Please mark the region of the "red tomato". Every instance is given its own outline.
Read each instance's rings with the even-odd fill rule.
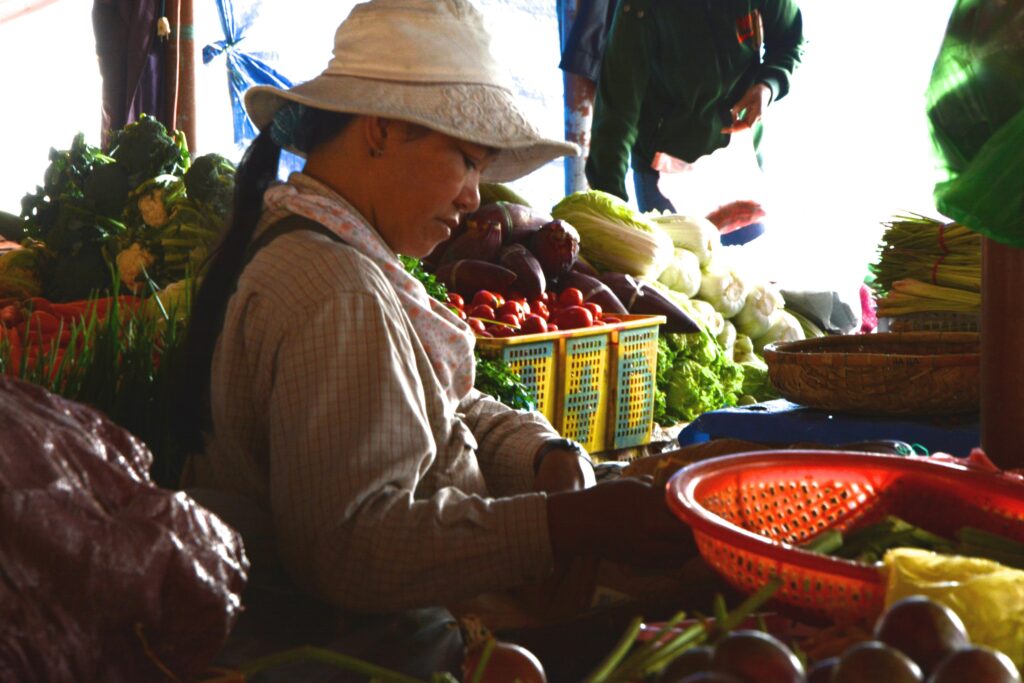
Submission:
[[[466,313],[460,308],[453,305],[449,305],[448,308],[458,317],[463,320],[467,319]]]
[[[490,320],[494,320],[496,315],[494,307],[486,304],[477,304],[472,306],[468,313],[469,317],[478,318],[482,318]]]
[[[550,322],[549,322],[547,328],[548,326],[548,331],[551,332],[558,331],[559,329],[558,325],[554,323]]]
[[[602,321],[609,324],[619,323],[621,321],[618,317],[612,316],[602,316]]]
[[[555,323],[562,329],[572,329],[588,327],[594,324],[593,316],[590,310],[581,306],[571,306],[560,309],[554,316]]]
[[[603,314],[603,309],[599,304],[591,302],[585,302],[581,305],[589,310],[590,310],[596,320],[601,318]]]
[[[520,317],[515,314],[509,314],[499,314],[496,319],[497,321],[513,327],[517,329],[520,327]]]
[[[541,293],[538,298],[550,305],[552,302],[557,301],[558,296],[553,290],[548,290]]]
[[[499,317],[502,316],[509,315],[518,320],[522,318],[524,314],[519,303],[513,300],[508,300],[494,311]]]
[[[498,295],[488,290],[479,290],[474,295],[471,301],[471,306],[486,305],[494,309],[501,305]]]
[[[483,670],[481,678],[482,683],[512,683],[516,681],[523,683],[547,683],[546,675],[542,664],[532,652],[516,644],[502,641],[496,641]],[[472,680],[480,662],[484,647],[480,646],[467,651],[462,664],[463,680]]]
[[[547,304],[538,298],[530,302],[529,306],[532,313],[539,315],[545,319],[550,318],[550,312]]]
[[[548,332],[548,327],[547,322],[542,316],[531,313],[526,316],[522,324],[522,333],[527,334],[534,334]]]
[[[464,309],[465,305],[464,298],[460,294],[453,292],[448,292],[447,297],[447,303],[459,309]]]
[[[501,307],[500,306],[505,303],[506,299],[504,295],[499,292],[495,292],[494,295],[497,298],[498,302],[497,306]]]
[[[502,325],[490,325],[486,328],[490,335],[490,336],[497,337],[509,337],[517,335],[518,329],[509,327]]]
[[[486,331],[486,326],[480,319],[476,318],[470,318],[466,321],[470,327],[476,334],[480,334]]]
[[[578,288],[570,287],[566,287],[558,296],[558,301],[561,307],[581,306],[584,300],[582,292]]]

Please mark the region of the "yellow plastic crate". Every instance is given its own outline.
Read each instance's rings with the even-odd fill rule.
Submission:
[[[649,443],[652,432],[658,327],[666,320],[663,316],[621,315],[622,322],[595,327],[505,338],[477,338],[477,345],[483,355],[501,358],[515,370],[536,399],[537,408],[564,437],[579,441],[591,454]]]

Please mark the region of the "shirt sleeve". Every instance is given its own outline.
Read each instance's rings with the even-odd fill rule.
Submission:
[[[585,167],[585,174],[591,188],[608,192],[628,201],[625,180],[632,146],[637,137],[640,112],[647,90],[654,51],[652,44],[653,32],[648,30],[646,3],[620,2],[610,33],[601,67],[601,74],[597,88],[589,154]]]
[[[801,12],[797,5],[790,0],[773,1],[765,2],[765,50],[764,59],[756,77],[757,81],[767,84],[772,89],[772,102],[782,98],[789,92],[791,78],[802,59],[804,46],[802,16]]]
[[[531,490],[535,476],[533,465],[535,455],[543,444],[560,436],[543,415],[537,412],[515,410],[474,389],[462,403],[461,409],[479,444],[478,458],[490,492],[495,496],[510,495]]]
[[[369,282],[367,292],[335,294],[284,321],[270,398],[270,499],[283,560],[294,576],[315,594],[350,611],[377,612],[438,604],[512,586],[543,576],[552,564],[544,495],[535,493],[499,498],[464,492],[461,487],[446,486],[422,497],[418,490],[437,459],[438,448],[456,449],[455,468],[478,474],[471,442],[436,444],[430,421],[440,419],[427,400],[412,329],[383,276],[377,284]],[[484,416],[480,407],[479,423],[493,425],[484,430],[484,442],[502,452],[515,449],[513,438],[501,436],[498,415]]]

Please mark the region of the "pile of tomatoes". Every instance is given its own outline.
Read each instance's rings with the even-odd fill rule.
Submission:
[[[458,316],[469,324],[478,337],[508,337],[583,328],[620,322],[620,317],[605,314],[600,305],[584,300],[583,292],[577,288],[567,287],[560,292],[546,291],[531,300],[512,292],[507,297],[500,293],[484,289],[478,290],[468,302],[459,294],[452,292],[448,293],[448,306]]]

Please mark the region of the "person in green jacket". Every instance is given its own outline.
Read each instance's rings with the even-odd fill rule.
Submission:
[[[792,0],[620,0],[602,62],[595,104],[590,151],[585,170],[590,188],[606,191],[628,201],[624,180],[631,159],[639,209],[676,210],[657,188],[658,173],[651,165],[661,152],[690,163],[728,144],[732,133],[754,128],[755,149],[760,140],[762,114],[769,104],[787,94],[793,72],[801,60],[804,42],[802,14]]]

